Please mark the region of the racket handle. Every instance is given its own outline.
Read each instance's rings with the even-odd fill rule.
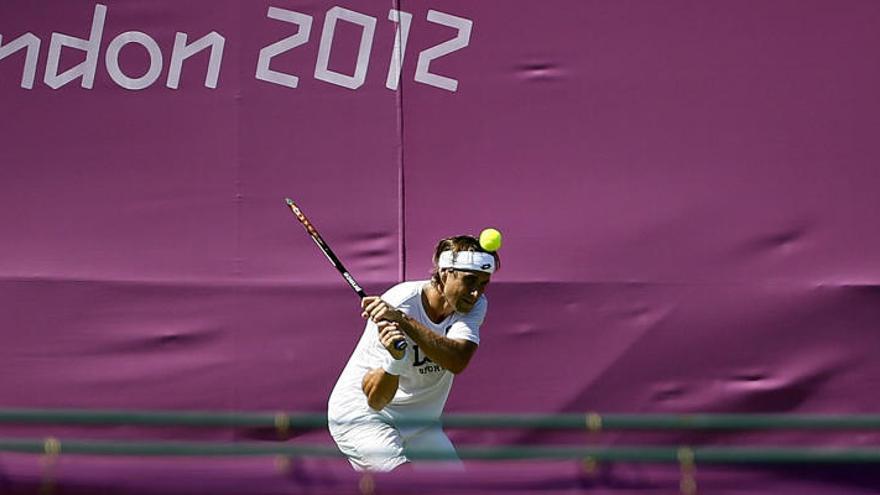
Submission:
[[[405,338],[404,338],[394,343],[394,347],[398,350],[405,350],[408,346],[407,342],[406,342]],[[357,290],[358,294],[359,295],[361,299],[367,297],[367,294],[361,289]]]

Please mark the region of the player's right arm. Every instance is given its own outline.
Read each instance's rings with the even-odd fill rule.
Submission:
[[[362,386],[363,391],[367,398],[367,402],[370,408],[378,411],[384,408],[393,398],[396,393],[399,383],[399,377],[388,373],[382,368],[373,368],[364,375]]]
[[[394,397],[399,385],[399,375],[390,372],[385,368],[394,368],[386,366],[369,370],[364,376],[362,383],[362,389],[367,398],[368,406],[377,411],[383,409]],[[379,333],[379,340],[390,355],[391,360],[397,361],[405,359],[405,352],[395,348],[394,343],[403,337],[403,333],[398,327],[396,323],[385,321],[377,322]]]

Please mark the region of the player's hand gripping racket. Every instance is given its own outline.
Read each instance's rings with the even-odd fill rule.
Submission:
[[[302,211],[291,199],[287,198],[285,202],[318,247],[361,299],[367,297],[367,295],[351,274],[346,269],[335,254],[321,236]],[[402,339],[395,343],[395,348],[399,350],[404,350],[407,346],[406,340]]]

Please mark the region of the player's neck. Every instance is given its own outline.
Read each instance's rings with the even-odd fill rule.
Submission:
[[[429,319],[435,323],[440,323],[451,314],[455,311],[449,304],[446,299],[440,291],[433,284],[429,282],[422,292],[422,304]]]

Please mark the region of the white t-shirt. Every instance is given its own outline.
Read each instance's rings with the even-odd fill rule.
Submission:
[[[416,415],[424,417],[439,417],[447,400],[454,375],[427,358],[409,338],[404,360],[411,364],[400,376],[398,389],[392,401],[379,412],[370,408],[362,388],[363,377],[369,370],[381,367],[391,356],[379,341],[377,325],[370,321],[365,327],[363,334],[330,395],[328,407],[328,417],[331,422],[346,422],[369,416],[380,416],[392,421],[401,416]],[[384,300],[437,334],[456,339],[463,339],[479,344],[479,328],[486,314],[487,302],[485,296],[481,296],[471,311],[465,314],[455,312],[439,323],[432,322],[425,312],[422,302],[422,291],[429,281],[414,281],[397,284],[381,296]]]

